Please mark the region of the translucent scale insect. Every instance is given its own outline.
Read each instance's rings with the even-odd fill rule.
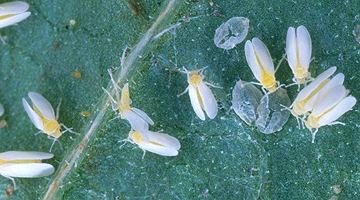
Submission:
[[[2,28],[13,25],[24,20],[30,16],[32,12],[27,12],[28,8],[29,10],[29,5],[25,2],[19,1],[15,1],[13,2],[8,2],[0,4],[0,28]]]
[[[50,148],[50,153],[54,144],[63,133],[68,132],[78,134],[71,129],[73,128],[69,128],[62,123],[58,123],[59,111],[61,103],[57,106],[56,115],[53,108],[49,102],[41,94],[34,92],[29,92],[28,95],[33,105],[32,108],[24,98],[22,100],[23,106],[29,117],[32,122],[39,131],[40,132],[47,134],[50,139],[53,139],[53,142]],[[64,131],[61,130],[61,127],[63,127]]]
[[[45,153],[41,152],[11,151],[0,153],[0,175],[13,181],[14,189],[16,189],[16,186],[14,178],[35,178],[47,176],[51,175],[54,171],[54,167],[51,165],[46,163],[42,163],[42,160],[49,159],[53,158],[53,154]]]
[[[149,128],[149,124],[154,126],[154,123],[148,115],[143,111],[137,108],[131,107],[132,102],[130,98],[129,89],[128,83],[125,84],[121,90],[118,85],[115,81],[110,70],[108,70],[108,71],[110,75],[113,86],[115,90],[115,100],[112,96],[104,87],[103,89],[108,95],[110,98],[112,102],[112,107],[113,111],[118,112],[120,115],[116,118],[120,117],[122,119],[126,119],[130,124],[132,129],[138,131],[146,130]],[[121,97],[120,94],[120,90],[121,92]]]
[[[187,78],[188,86],[185,91],[178,95],[179,96],[184,94],[188,92],[193,109],[196,114],[201,120],[205,120],[205,113],[210,119],[214,119],[216,116],[218,111],[218,107],[217,102],[212,92],[208,86],[219,87],[204,81],[204,77],[203,72],[207,67],[197,70],[189,71],[184,68],[182,72],[187,74]]]
[[[294,75],[293,82],[299,85],[303,84],[311,80],[311,74],[308,69],[311,61],[312,46],[310,34],[309,33],[305,26],[300,26],[296,28],[290,27],[287,32],[286,43],[286,52],[288,63]]]
[[[278,88],[276,79],[275,78],[275,71],[273,62],[270,54],[265,44],[259,39],[255,37],[250,41],[249,39],[245,44],[245,54],[247,62],[251,70],[255,77],[260,83],[254,83],[254,84],[260,85],[264,88],[270,92],[273,92]]]

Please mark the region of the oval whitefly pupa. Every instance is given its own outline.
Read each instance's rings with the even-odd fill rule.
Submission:
[[[234,87],[232,91],[232,107],[236,114],[244,121],[249,125],[254,124],[256,120],[257,116],[257,107],[259,106],[261,99],[263,95],[260,90],[261,89],[256,88],[253,84],[240,80],[239,80]]]
[[[281,130],[282,128],[288,120],[290,115],[289,111],[283,108],[283,106],[290,106],[291,102],[286,90],[280,87],[279,89],[272,93],[263,96],[257,110],[258,117],[256,121],[256,126],[259,131],[265,134],[270,134]]]

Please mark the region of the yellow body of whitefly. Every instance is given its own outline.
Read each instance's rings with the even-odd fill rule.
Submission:
[[[306,127],[311,128],[309,129],[313,128],[315,129],[320,127],[319,122],[320,119],[322,115],[326,114],[324,113],[321,115],[316,117],[314,116],[310,116],[308,117],[306,122],[305,123]]]
[[[39,110],[35,105],[33,105],[33,109],[36,113],[41,119],[43,125],[43,129],[42,131],[47,134],[57,139],[62,135],[61,128],[61,127],[58,121],[54,119],[47,119]]]
[[[146,141],[145,140],[145,139],[139,131],[130,131],[130,133],[129,134],[131,139],[134,143],[139,144]],[[165,146],[161,144],[154,141],[147,141],[148,143],[160,146]]]
[[[0,20],[1,20],[17,15],[15,14],[10,14],[6,15],[0,16]],[[1,7],[0,6],[0,8],[1,8]]]
[[[270,73],[266,72],[264,68],[262,68],[261,78],[260,83],[261,81],[262,86],[270,92],[274,92],[277,88],[277,83],[275,77],[273,73]]]
[[[303,100],[295,102],[293,106],[292,111],[291,111],[294,116],[297,116],[307,114],[305,107],[310,99],[320,91],[330,80],[328,79],[326,79],[315,89],[305,98]]]
[[[131,101],[129,93],[129,89],[128,84],[125,84],[121,91],[121,96],[120,101],[118,105],[118,110],[120,114],[122,119],[125,119],[125,112],[130,111],[131,109],[131,105],[130,107]]]
[[[255,54],[256,58],[256,59],[258,63],[261,68],[260,82],[265,89],[266,89],[270,92],[274,92],[276,90],[277,86],[277,84],[274,73],[267,72],[263,66],[261,61],[257,54]]]
[[[197,97],[199,100],[201,108],[204,109],[203,99],[202,98],[199,92],[198,86],[203,82],[203,78],[199,72],[195,70],[196,71],[191,71],[189,74],[188,83],[195,88],[196,88],[196,91]]]
[[[307,80],[311,77],[311,73],[304,69],[304,67],[303,67],[298,63],[296,67],[293,72],[294,74],[294,76],[296,80],[299,84],[303,84],[307,82]]]
[[[144,141],[144,139],[141,134],[140,132],[136,131],[131,131],[129,134],[132,141],[138,144],[139,143]]]
[[[0,165],[3,164],[13,164],[28,163],[42,163],[42,160],[4,160],[0,159]]]

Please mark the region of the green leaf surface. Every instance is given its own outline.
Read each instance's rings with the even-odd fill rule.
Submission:
[[[7,44],[0,44],[0,102],[5,106],[5,115],[0,118],[6,120],[7,127],[0,129],[0,152],[11,150],[25,150],[48,151],[52,142],[44,134],[34,135],[37,131],[31,123],[22,107],[21,100],[30,91],[41,92],[55,107],[62,98],[60,121],[78,131],[79,135],[65,133],[60,139],[63,149],[56,143],[54,149],[55,158],[49,161],[59,171],[50,177],[37,179],[17,179],[18,190],[11,193],[8,189],[11,181],[0,176],[0,198],[21,199],[43,199],[45,194],[54,194],[53,199],[331,199],[359,199],[360,173],[359,169],[360,139],[358,131],[360,115],[358,105],[339,120],[347,125],[320,128],[315,143],[311,144],[311,134],[306,130],[299,130],[295,119],[291,117],[282,130],[276,134],[265,135],[245,123],[230,109],[232,88],[239,79],[250,81],[255,80],[246,62],[244,54],[244,42],[231,50],[225,51],[216,47],[213,41],[215,30],[219,25],[235,15],[250,18],[250,27],[247,39],[258,37],[267,45],[276,64],[284,54],[286,31],[289,26],[305,25],[311,33],[314,59],[310,71],[315,76],[331,66],[338,66],[338,71],[346,75],[345,85],[357,99],[360,86],[358,29],[360,4],[356,1],[235,1],[179,1],[171,6],[171,12],[166,10],[172,1],[126,1],[30,0],[31,17],[15,26],[0,29],[0,33]],[[121,54],[126,46],[130,47],[127,72],[115,75],[123,83],[128,80],[133,105],[149,114],[156,124],[150,130],[167,133],[179,139],[182,145],[179,155],[171,158],[159,156],[148,152],[143,160],[141,149],[129,143],[121,147],[121,140],[127,138],[130,127],[126,120],[112,119],[117,116],[106,103],[108,102],[101,87],[108,87],[110,80],[106,69],[119,67]],[[216,119],[203,121],[198,119],[192,109],[188,95],[177,97],[187,86],[186,75],[174,70],[185,66],[188,70],[209,66],[205,71],[205,80],[223,87],[223,89],[212,88],[221,108]],[[291,83],[292,74],[285,61],[276,74],[277,79],[283,83]],[[179,22],[177,26],[153,41],[145,38]],[[291,100],[297,95],[296,86],[287,90]],[[81,79],[73,75],[75,71],[81,72]],[[85,117],[80,113],[89,111],[90,117]],[[93,133],[92,137],[86,138],[87,133]],[[89,143],[82,143],[85,139],[89,139]],[[74,154],[80,148],[80,155]],[[74,25],[69,20],[76,20]],[[86,144],[84,151],[81,144]]]

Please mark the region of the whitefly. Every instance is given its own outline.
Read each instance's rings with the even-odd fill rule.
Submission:
[[[261,99],[263,95],[260,90],[252,84],[251,83],[240,80],[239,80],[234,87],[233,91],[232,92],[232,108],[239,117],[245,122],[249,125],[250,125],[254,124],[257,118],[257,109],[260,104]]]
[[[227,21],[222,24],[216,29],[214,38],[214,42],[217,47],[227,50],[234,48],[237,44],[241,43],[244,40],[248,33],[249,25],[249,19],[244,17],[232,17]]]
[[[257,108],[257,113],[258,117],[255,124],[259,131],[265,134],[270,134],[281,130],[282,128],[288,120],[290,115],[289,111],[283,108],[283,106],[290,106],[291,102],[289,98],[285,89],[280,88],[274,92],[269,94],[265,94],[262,98],[260,104]]]

